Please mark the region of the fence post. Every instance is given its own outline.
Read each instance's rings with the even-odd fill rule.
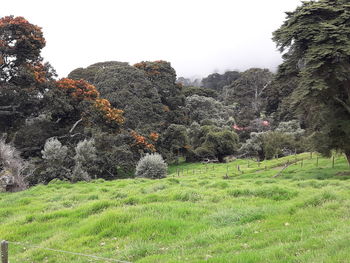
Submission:
[[[4,263],[8,263],[8,242],[4,240],[1,243],[1,262]]]
[[[316,160],[316,167],[318,167],[319,157],[317,155]]]
[[[333,154],[332,159],[332,168],[336,167],[335,166],[335,158]]]

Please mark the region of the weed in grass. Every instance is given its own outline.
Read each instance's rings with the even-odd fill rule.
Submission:
[[[173,196],[173,200],[179,201],[183,201],[196,202],[200,200],[201,199],[201,195],[197,192],[193,191],[180,191]]]
[[[136,197],[130,197],[126,199],[123,201],[123,204],[128,205],[138,205],[136,204],[140,203],[140,199]]]
[[[338,199],[337,195],[333,193],[329,192],[324,192],[322,193],[312,197],[305,201],[302,205],[302,207],[317,207],[321,206],[325,203],[330,201],[334,201]]]
[[[209,222],[216,227],[222,227],[231,226],[237,224],[243,224],[251,222],[258,220],[261,220],[266,218],[266,212],[261,209],[257,208],[256,209],[250,208],[231,208],[233,209],[228,209],[219,211],[209,216],[208,219]]]

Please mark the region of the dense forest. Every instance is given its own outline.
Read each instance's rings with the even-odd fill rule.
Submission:
[[[350,8],[346,0],[323,0],[316,2],[305,2],[293,12],[287,13],[286,21],[273,34],[273,39],[283,55],[283,61],[276,73],[264,68],[251,68],[242,72],[232,71],[211,74],[204,78],[192,80],[177,76],[169,61],[145,61],[132,65],[126,62],[112,61],[98,62],[87,67],[74,69],[66,78],[58,79],[53,66],[43,60],[41,52],[46,43],[41,28],[20,17],[8,16],[0,19],[0,173],[1,188],[8,191],[15,191],[40,183],[47,183],[54,179],[66,180],[74,182],[99,178],[112,179],[134,177],[136,164],[146,153],[159,153],[168,164],[184,159],[188,162],[208,161],[224,162],[231,158],[252,158],[263,160],[314,150],[328,157],[334,151],[345,153],[350,164]]]

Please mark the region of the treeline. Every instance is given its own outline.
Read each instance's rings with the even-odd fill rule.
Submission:
[[[57,80],[55,72],[51,65],[43,62],[40,51],[46,45],[41,29],[21,17],[5,17],[0,19],[0,130],[2,137],[0,144],[0,180],[6,189],[23,188],[24,180],[28,184],[47,183],[53,179],[76,181],[94,178],[114,179],[133,176],[136,164],[146,153],[159,152],[168,163],[176,161],[182,156],[188,162],[210,159],[222,162],[229,156],[265,159],[297,153],[311,149],[329,155],[333,149],[346,153],[350,162],[349,73],[350,51],[344,48],[350,41],[336,30],[340,28],[350,31],[348,22],[339,18],[339,14],[348,15],[349,8],[337,0],[337,7],[328,0],[305,3],[293,13],[289,14],[286,23],[274,33],[274,40],[282,50],[288,49],[276,75],[267,69],[253,68],[243,72],[229,71],[222,74],[214,73],[201,80],[190,81],[183,78],[178,79],[170,63],[165,61],[141,62],[134,65],[116,61],[102,62],[74,70],[65,78]],[[324,32],[332,31],[332,41],[315,39],[304,33],[317,29],[322,31],[318,24],[320,15],[335,28],[324,28]],[[23,178],[24,174],[26,179],[16,183],[14,178]]]

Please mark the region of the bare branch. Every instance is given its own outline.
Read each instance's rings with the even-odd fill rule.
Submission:
[[[76,122],[75,123],[71,129],[70,129],[69,133],[72,133],[76,127],[82,120],[83,119],[80,119]]]

